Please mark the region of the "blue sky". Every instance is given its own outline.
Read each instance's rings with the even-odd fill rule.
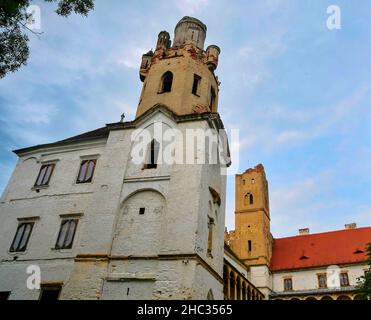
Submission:
[[[138,72],[141,55],[155,46],[158,32],[165,29],[172,34],[176,23],[185,15],[195,16],[209,26],[206,44],[217,44],[222,50],[217,73],[221,82],[219,110],[227,128],[240,128],[240,172],[259,163],[264,163],[270,187],[272,233],[276,237],[294,235],[300,227],[308,227],[314,232],[341,229],[345,223],[357,222],[359,226],[371,226],[371,4],[369,0],[348,1],[344,0],[261,0],[239,1],[210,0],[144,1],[96,0],[96,8],[87,18],[72,16],[66,19],[53,14],[56,5],[37,1],[33,2],[41,5],[43,34],[40,38],[30,35],[31,55],[27,66],[0,81],[0,190],[4,189],[17,160],[10,150],[65,138],[119,120],[122,112],[126,112],[126,120],[133,120],[141,88]],[[342,15],[342,29],[330,31],[326,26],[327,7],[332,4],[339,5]],[[230,230],[234,223],[234,177],[228,179],[227,225]]]

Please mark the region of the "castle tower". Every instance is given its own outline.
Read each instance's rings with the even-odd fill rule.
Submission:
[[[160,32],[155,52],[149,52],[143,56],[140,71],[140,78],[143,82],[142,92],[136,115],[138,117],[156,105],[161,104],[165,105],[178,115],[184,115],[198,113],[213,112],[217,112],[219,85],[218,79],[215,75],[214,72],[217,67],[220,50],[217,46],[213,45],[204,50],[204,45],[207,28],[202,22],[194,18],[189,17],[185,17],[180,20],[175,29],[175,35],[173,47],[171,44],[169,33],[165,31]]]
[[[269,267],[272,254],[272,244],[273,240],[270,231],[270,219],[269,204],[268,183],[265,174],[264,167],[260,164],[254,168],[248,169],[242,174],[236,175],[235,184],[235,231],[230,232],[226,237],[232,249],[245,264],[250,266],[251,276],[257,286],[265,293],[269,292],[270,285],[269,282]]]

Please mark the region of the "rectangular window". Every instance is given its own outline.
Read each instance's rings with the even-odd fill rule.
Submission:
[[[51,285],[41,285],[41,291],[39,300],[49,301],[53,301],[58,300],[61,292],[62,286],[61,284],[55,284]]]
[[[7,291],[5,292],[0,292],[0,301],[4,301],[8,300],[11,292],[7,292]]]
[[[287,291],[292,291],[293,289],[293,287],[292,278],[286,278],[288,279],[284,279],[284,290]]]
[[[319,274],[317,275],[318,279],[318,287],[321,288],[327,288],[327,274],[323,273],[325,274]]]
[[[250,240],[248,240],[248,251],[251,252],[252,250],[252,241]]]
[[[46,164],[41,166],[39,174],[37,178],[34,186],[37,187],[48,186],[53,172],[55,167],[55,164]]]
[[[212,258],[213,239],[214,221],[214,219],[209,217],[208,218],[208,251],[207,249],[208,256]]]
[[[149,145],[148,147],[145,164],[144,163],[143,169],[156,169],[157,167],[158,158],[160,149],[160,145],[154,138]]]
[[[29,222],[25,223],[21,223],[19,224],[14,238],[12,244],[10,248],[10,252],[22,252],[26,251],[27,246],[34,224],[34,222]]]
[[[66,219],[62,221],[58,237],[55,248],[58,249],[71,249],[73,244],[73,242],[75,235],[78,222],[78,219]]]
[[[209,107],[211,112],[216,112],[216,105],[215,107],[216,96],[215,89],[212,87],[211,86],[210,93],[210,105]]]
[[[201,81],[201,77],[195,74],[194,77],[194,79],[192,89],[192,93],[195,95],[199,96],[199,86]]]
[[[77,180],[77,183],[81,184],[84,183],[88,183],[92,182],[92,180],[96,164],[97,159],[93,159],[91,160],[83,160],[81,163],[81,164]]]
[[[349,286],[349,280],[348,273],[344,272],[343,272],[341,273],[340,274],[340,284],[342,287],[346,287]]]

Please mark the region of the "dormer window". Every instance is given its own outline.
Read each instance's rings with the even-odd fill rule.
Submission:
[[[161,84],[160,88],[159,93],[162,93],[171,92],[172,88],[173,79],[173,75],[172,72],[168,71],[162,76]]]

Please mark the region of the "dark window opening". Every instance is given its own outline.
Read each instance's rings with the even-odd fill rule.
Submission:
[[[290,278],[286,279],[284,279],[284,290],[287,291],[291,291],[293,290],[293,286],[292,279]]]
[[[252,194],[251,193],[247,193],[245,196],[245,200],[244,201],[245,205],[250,205],[254,204],[254,198]]]
[[[33,222],[30,222],[26,223],[20,223],[17,229],[16,234],[12,243],[10,250],[10,252],[22,252],[26,251],[27,246],[33,227],[34,223]]]
[[[67,219],[62,221],[58,237],[55,248],[58,249],[71,249],[73,244],[73,242],[75,235],[78,222],[78,219]]]
[[[58,300],[61,292],[62,286],[63,285],[42,285],[41,288],[41,292],[39,300],[50,301],[54,301]]]
[[[213,258],[212,252],[213,248],[213,239],[214,227],[215,221],[213,218],[209,217],[208,218],[208,246],[207,253],[209,257]]]
[[[173,76],[173,74],[169,71],[168,71],[163,75],[162,79],[162,83],[160,93],[170,92],[172,88]]]
[[[252,241],[250,240],[248,240],[248,251],[251,252],[252,250]]]
[[[77,182],[79,184],[92,182],[92,180],[96,164],[96,159],[92,160],[85,160],[81,162],[80,170],[78,175]]]
[[[192,89],[192,93],[195,95],[199,96],[199,86],[201,81],[201,77],[195,74],[194,77],[194,79]]]
[[[0,301],[4,301],[8,300],[11,292],[0,292]]]
[[[145,211],[145,208],[140,208],[139,210],[139,214],[142,215],[144,215]]]
[[[49,185],[50,179],[52,174],[54,170],[55,164],[45,164],[47,165],[42,165],[34,186],[36,187],[47,186]]]
[[[147,153],[147,159],[145,164],[144,165],[143,169],[155,169],[157,168],[158,154],[159,154],[160,144],[154,139],[153,139],[150,144],[149,149]]]
[[[209,107],[211,112],[216,112],[216,105],[215,107],[216,95],[215,90],[212,86],[211,88],[210,95],[210,105]]]

